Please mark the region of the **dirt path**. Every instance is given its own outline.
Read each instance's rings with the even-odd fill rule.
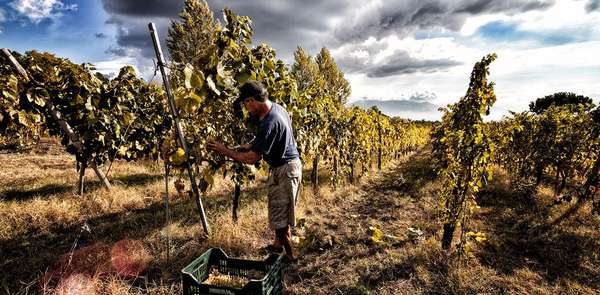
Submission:
[[[287,283],[288,291],[293,294],[362,294],[372,292],[376,294],[398,294],[399,290],[407,294],[415,292],[410,283],[412,269],[409,254],[419,243],[431,243],[428,239],[435,234],[439,227],[435,213],[435,201],[429,191],[434,190],[433,173],[426,163],[427,159],[421,154],[415,154],[390,167],[380,175],[375,174],[364,180],[362,185],[345,187],[333,193],[325,192],[322,198],[313,200],[306,212],[306,223],[297,233],[304,238],[300,243],[302,247],[302,260],[297,267],[292,267],[287,273]],[[374,227],[390,236],[375,241],[371,239]]]
[[[496,168],[494,181],[477,196],[481,209],[471,218],[466,230],[486,233],[487,240],[481,243],[468,239],[470,250],[462,260],[456,259],[457,252],[443,253],[440,246],[442,222],[437,198],[442,187],[431,167],[430,154],[417,153],[389,166],[381,175],[374,175],[358,186],[349,186],[314,200],[307,207],[306,225],[297,232],[305,237],[302,261],[288,271],[286,279],[287,292],[294,294],[600,294],[600,281],[599,220],[587,211],[558,227],[548,227],[549,216],[560,212],[561,208],[548,206],[553,202],[552,192],[542,185],[535,195],[525,197],[512,190],[508,175],[500,168]],[[383,243],[373,242],[371,226],[392,237],[382,239]]]

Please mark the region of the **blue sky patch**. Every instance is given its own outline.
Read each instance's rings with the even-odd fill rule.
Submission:
[[[106,50],[113,42],[114,28],[105,24],[107,17],[99,1],[82,0],[80,1],[65,1],[63,5],[77,5],[76,9],[61,11],[60,16],[43,18],[36,23],[30,19],[27,15],[21,14],[12,6],[13,1],[0,3],[0,7],[4,12],[6,18],[5,22],[0,24],[2,31],[0,35],[0,43],[2,47],[6,47],[21,52],[35,49],[41,51],[48,51],[63,57],[67,57],[76,62],[88,62],[107,58]],[[97,38],[95,34],[103,34],[104,38]]]
[[[581,41],[582,38],[580,36],[565,34],[565,32],[555,32],[551,31],[547,32],[535,32],[520,30],[518,24],[501,21],[493,21],[482,26],[477,30],[476,35],[484,38],[502,42],[519,41],[535,41],[544,46],[553,46],[566,44]]]

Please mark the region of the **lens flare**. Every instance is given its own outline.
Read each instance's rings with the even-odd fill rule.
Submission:
[[[112,268],[115,270],[118,275],[124,278],[136,278],[146,267],[150,257],[142,242],[137,240],[121,240],[114,245],[110,251]]]

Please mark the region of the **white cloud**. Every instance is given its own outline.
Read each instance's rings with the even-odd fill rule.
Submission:
[[[93,63],[96,68],[96,71],[111,78],[115,77],[119,72],[122,67],[129,65],[133,66],[137,73],[140,74],[136,66],[135,66],[137,62],[135,58],[129,57],[124,57],[115,59],[112,60],[100,61]]]
[[[4,33],[3,32],[3,29],[1,25],[2,23],[6,21],[6,15],[4,10],[0,7],[0,34]]]
[[[510,110],[524,111],[531,100],[559,91],[571,91],[598,99],[600,95],[600,84],[596,83],[600,75],[600,59],[595,59],[600,43],[600,12],[585,10],[590,0],[569,0],[543,1],[533,0],[487,1],[422,0],[318,1],[259,1],[208,0],[212,7],[230,6],[235,12],[252,16],[257,41],[264,41],[274,46],[287,62],[294,62],[289,58],[296,45],[301,45],[315,55],[320,46],[328,47],[352,84],[351,102],[364,98],[388,100],[406,99],[421,93],[432,93],[430,103],[442,106],[455,102],[466,92],[473,64],[489,53],[496,52],[499,58],[491,65],[491,80],[495,82],[498,100],[492,110],[492,118],[499,118]],[[142,16],[138,12],[146,6],[145,1],[103,0],[104,3],[114,3],[108,7],[129,9],[110,12],[112,22],[118,26],[118,48],[137,48],[125,55],[134,59],[127,62],[135,64],[145,78],[151,77],[154,70],[150,59],[153,55],[145,27],[149,17],[168,20],[158,27],[164,33],[169,24],[167,14],[161,11]],[[108,72],[117,72],[122,63],[111,61]],[[315,3],[331,6],[330,10],[315,9]],[[385,71],[373,74],[374,68]],[[133,4],[124,6],[116,4],[125,2]],[[479,30],[487,24],[486,30]]]
[[[1,8],[0,9],[0,23],[4,22],[6,19],[5,11]]]
[[[519,111],[527,109],[528,103],[540,97],[560,91],[567,91],[592,97],[597,99],[597,93],[600,93],[600,86],[597,82],[597,78],[600,74],[600,61],[592,59],[600,45],[600,41],[593,41],[527,50],[507,50],[498,52],[498,60],[493,63],[490,70],[490,77],[496,84],[495,90],[498,97],[497,104],[501,107],[512,110]]]
[[[544,11],[535,10],[512,15],[500,14],[488,14],[471,17],[466,20],[460,31],[463,36],[469,36],[474,34],[482,26],[488,23],[496,21],[501,21],[517,25],[519,30],[530,32],[543,33],[558,33],[566,37],[576,37],[583,36],[586,38],[596,38],[600,37],[600,29],[597,24],[600,22],[600,14],[589,13],[586,9],[586,1],[562,0],[564,1],[556,1],[555,5]]]
[[[427,39],[416,39],[412,37],[408,37],[401,39],[396,34],[378,39],[372,37],[362,42],[346,44],[332,50],[332,54],[343,70],[350,74],[366,73],[371,78],[376,77],[412,74],[416,72],[421,73],[428,73],[440,71],[446,71],[461,64],[469,64],[483,54],[481,50],[473,49],[461,44],[452,37],[443,37]]]
[[[521,28],[528,30],[556,30],[563,29],[566,27],[577,27],[586,25],[590,20],[597,19],[599,17],[587,13],[585,10],[586,1],[557,1],[557,3],[552,7],[544,12],[534,11],[515,16],[515,19],[521,22]]]
[[[560,91],[570,91],[600,100],[600,86],[597,82],[600,75],[600,60],[594,58],[600,45],[600,13],[590,13],[585,10],[586,1],[560,1],[546,11],[531,11],[511,14],[495,13],[482,14],[469,17],[455,33],[441,34],[437,37],[424,39],[396,34],[385,37],[372,37],[351,43],[345,43],[331,51],[341,65],[353,64],[346,76],[351,81],[352,91],[351,102],[363,98],[400,100],[413,94],[426,91],[437,95],[431,102],[441,106],[455,102],[466,92],[473,64],[489,53],[496,52],[499,58],[491,65],[490,80],[496,82],[495,91],[498,99],[492,110],[490,119],[498,119],[512,111],[525,111],[532,100]],[[432,72],[423,71],[401,75],[370,78],[359,68],[390,63],[401,50],[412,58],[420,60],[457,60],[463,64]],[[502,35],[490,37],[477,34],[480,27],[498,21],[515,26],[517,31],[516,39],[506,38]]]
[[[567,91],[588,96],[597,100],[600,98],[600,86],[597,82],[600,72],[600,61],[592,58],[600,47],[600,41],[590,41],[543,48],[527,49],[528,50],[508,48],[496,51],[498,58],[490,67],[490,80],[495,83],[495,92],[498,98],[493,108],[489,119],[499,119],[510,111],[523,111],[527,109],[529,102],[543,96],[562,91]],[[469,48],[456,44],[447,43],[448,49],[456,59],[462,54],[464,64],[441,72],[405,75],[371,79],[360,73],[347,75],[353,90],[351,102],[363,97],[395,100],[407,98],[412,94],[425,91],[436,94],[437,98],[432,99],[432,103],[442,106],[455,102],[467,91],[470,73],[474,64],[488,52],[480,48]],[[420,40],[404,40],[405,48],[412,48],[407,45]]]
[[[452,101],[456,101],[466,91],[470,71],[474,63],[487,53],[479,48],[472,48],[464,45],[454,38],[445,37],[419,40],[409,37],[401,39],[393,35],[378,40],[371,38],[355,46],[345,45],[331,52],[337,60],[344,61],[343,57],[356,52],[355,55],[364,50],[371,53],[367,56],[361,55],[360,61],[364,66],[375,65],[385,65],[400,52],[405,52],[412,58],[420,60],[450,60],[463,64],[446,68],[440,71],[430,72],[419,72],[411,74],[392,76],[374,79],[367,76],[359,70],[345,75],[351,82],[353,92],[350,101],[354,101],[363,97],[388,100],[393,99],[404,99],[416,93],[435,93],[436,97],[431,102],[440,105],[444,105]]]
[[[25,16],[32,22],[36,24],[45,19],[56,19],[61,17],[65,11],[76,11],[78,8],[77,4],[73,4],[67,5],[59,0],[16,0],[11,2],[11,6],[21,15]]]

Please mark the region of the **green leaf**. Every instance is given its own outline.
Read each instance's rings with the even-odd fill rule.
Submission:
[[[15,95],[12,95],[14,94],[5,90],[3,90],[2,93],[3,96],[10,101],[15,101],[16,99]]]
[[[41,121],[41,115],[37,114],[32,114],[31,117],[34,123],[40,123]]]
[[[17,122],[22,125],[26,127],[28,127],[30,126],[28,121],[27,118],[27,114],[23,111],[18,111],[17,114]]]
[[[199,106],[204,100],[204,97],[198,95],[194,92],[190,92],[188,98],[194,101],[195,105],[195,106]]]
[[[235,80],[241,85],[245,83],[245,82],[249,80],[251,76],[249,72],[248,71],[244,71],[237,74],[236,73]]]
[[[201,72],[194,72],[191,77],[191,86],[197,89],[200,88],[202,88],[204,84],[204,74]]]
[[[128,151],[127,147],[124,145],[122,145],[117,151],[117,155],[121,157],[125,156],[127,151]]]
[[[268,69],[273,70],[275,69],[275,65],[272,60],[269,59],[265,64]]]

